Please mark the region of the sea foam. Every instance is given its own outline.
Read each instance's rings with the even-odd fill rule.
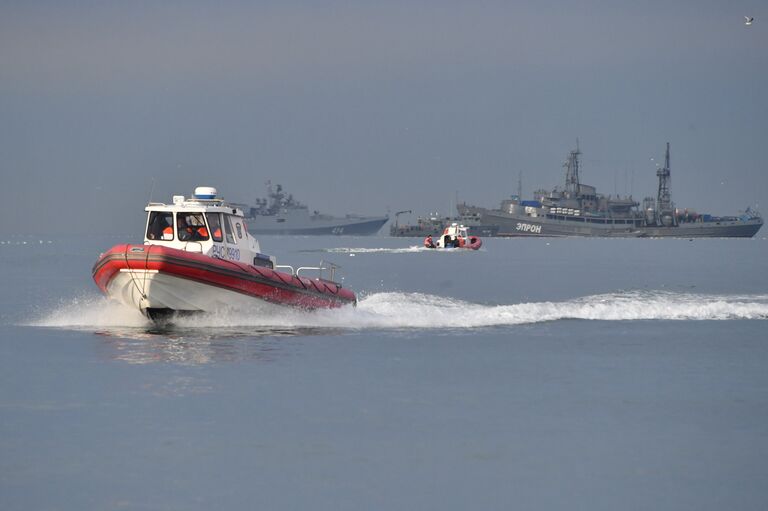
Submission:
[[[257,304],[250,310],[224,311],[174,319],[174,323],[186,327],[247,327],[289,329],[313,328],[343,330],[377,329],[457,329],[510,326],[564,320],[620,321],[637,320],[707,320],[768,319],[768,295],[722,295],[668,292],[664,291],[624,291],[581,297],[563,301],[550,301],[509,304],[483,304],[421,293],[379,292],[362,297],[356,307],[348,306],[339,309],[307,311]],[[33,326],[86,329],[109,327],[139,327],[151,324],[139,312],[98,296],[87,296],[64,301],[49,311],[44,311],[26,324]]]

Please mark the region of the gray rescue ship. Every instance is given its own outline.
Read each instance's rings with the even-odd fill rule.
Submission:
[[[268,198],[256,199],[255,206],[239,205],[244,211],[248,230],[251,234],[269,235],[375,235],[388,220],[388,216],[367,217],[354,215],[347,215],[343,217],[336,217],[320,213],[316,211],[310,214],[308,207],[293,198],[292,194],[286,194],[279,183],[273,192],[272,184],[268,182]]]
[[[533,236],[538,237],[557,236],[612,237],[753,237],[763,225],[761,215],[749,209],[739,216],[720,217],[677,209],[671,199],[670,184],[671,180],[669,143],[667,143],[664,167],[657,170],[658,182],[657,198],[649,197],[644,199],[642,207],[630,197],[612,197],[598,194],[595,187],[581,183],[579,176],[579,149],[572,151],[565,165],[566,169],[565,190],[556,189],[549,193],[542,191],[536,192],[534,200],[522,200],[515,198],[503,200],[499,209],[489,209],[463,204],[458,205],[460,216],[477,216],[481,226],[499,230],[497,236]]]

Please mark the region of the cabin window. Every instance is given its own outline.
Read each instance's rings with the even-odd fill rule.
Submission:
[[[223,237],[221,225],[220,214],[218,213],[207,213],[206,216],[210,230],[213,241],[218,242],[223,242]]]
[[[151,211],[149,215],[146,238],[152,240],[162,240],[169,241],[174,239],[173,220],[173,215],[171,212]]]
[[[230,215],[224,215],[224,220],[223,224],[224,228],[224,233],[226,237],[226,241],[231,244],[234,244],[235,242],[233,234],[232,226],[230,222]]]
[[[205,222],[203,213],[199,212],[193,213],[185,213],[177,213],[177,231],[179,240],[184,241],[205,241],[209,239],[209,234]]]
[[[242,227],[240,222],[236,222],[236,230],[238,238],[241,239],[242,237]]]

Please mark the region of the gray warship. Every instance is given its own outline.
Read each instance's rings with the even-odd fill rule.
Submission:
[[[256,199],[254,206],[238,204],[244,211],[248,231],[253,234],[264,235],[375,235],[388,220],[388,216],[369,217],[354,215],[347,215],[343,217],[338,217],[322,214],[317,211],[310,213],[308,207],[284,192],[283,187],[278,183],[274,189],[269,181],[267,187],[268,197]]]
[[[764,223],[759,213],[748,208],[738,216],[715,216],[676,208],[671,198],[670,146],[667,142],[664,168],[657,169],[658,183],[657,196],[644,198],[642,207],[631,197],[614,197],[598,194],[595,187],[580,183],[580,149],[572,150],[564,166],[566,170],[564,190],[555,189],[549,193],[543,190],[534,192],[534,200],[521,200],[520,195],[502,201],[499,209],[488,209],[462,203],[457,206],[461,216],[478,216],[480,226],[497,228],[498,236],[517,237],[575,236],[592,237],[672,237],[691,238],[714,237],[753,237]]]

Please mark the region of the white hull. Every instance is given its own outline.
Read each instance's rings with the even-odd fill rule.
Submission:
[[[228,309],[248,309],[260,304],[273,306],[263,300],[214,286],[152,270],[132,270],[122,269],[111,281],[107,288],[107,295],[127,306],[139,309],[144,315],[148,309],[167,309],[175,311],[202,311],[211,312]]]

